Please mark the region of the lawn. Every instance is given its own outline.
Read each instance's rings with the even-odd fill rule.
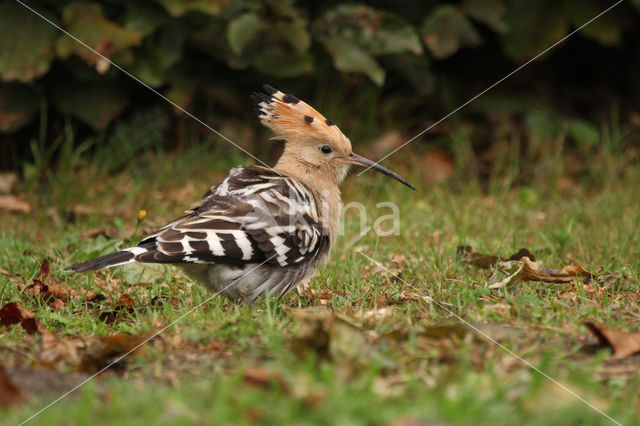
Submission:
[[[154,167],[136,175],[124,172],[108,175],[85,162],[41,173],[42,177],[19,185],[32,210],[28,214],[0,211],[0,307],[14,301],[34,315],[39,329],[31,335],[21,326],[0,327],[0,363],[23,399],[0,413],[0,424],[20,423],[157,331],[167,329],[74,392],[32,418],[31,424],[391,424],[395,425],[442,424],[594,424],[640,424],[640,354],[616,358],[585,326],[587,322],[621,331],[637,331],[639,323],[640,172],[634,167],[603,177],[551,177],[513,186],[506,171],[487,180],[467,179],[461,168],[446,182],[435,182],[403,152],[387,162],[419,188],[415,193],[380,175],[350,176],[343,186],[343,202],[363,202],[371,224],[390,211],[375,204],[393,201],[400,209],[399,235],[379,236],[372,231],[360,236],[359,217],[353,209],[345,213],[345,228],[326,268],[318,272],[307,289],[248,308],[211,295],[174,267],[131,265],[79,276],[63,270],[65,266],[124,246],[184,211],[238,159],[221,160],[219,155],[192,152],[155,159]],[[524,281],[500,288],[487,287],[492,270],[475,267],[459,246],[471,246],[474,252],[507,257],[525,247],[546,267],[560,269],[577,260],[594,278],[576,277],[560,283]],[[49,294],[35,280],[59,285],[67,294]],[[39,273],[45,258],[50,262],[50,274]],[[0,395],[8,395],[0,382]]]

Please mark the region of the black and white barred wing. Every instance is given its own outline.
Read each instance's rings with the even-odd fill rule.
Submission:
[[[319,207],[309,189],[294,180],[267,169],[255,167],[238,167],[230,172],[230,176],[206,194],[201,204],[190,210],[187,215],[161,228],[134,247],[72,266],[71,269],[81,272],[137,261],[151,263],[192,263],[241,264],[266,262],[286,267],[301,264],[314,258],[328,242],[327,233],[319,221]]]

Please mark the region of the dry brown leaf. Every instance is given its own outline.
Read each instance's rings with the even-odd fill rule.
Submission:
[[[288,387],[281,373],[276,371],[259,367],[249,367],[244,372],[243,377],[246,382],[255,387],[266,389],[274,386],[275,385],[279,386],[281,390],[288,392]]]
[[[3,408],[16,405],[22,402],[23,399],[21,391],[10,379],[7,375],[3,365],[0,363],[0,407]]]
[[[66,308],[66,304],[60,299],[53,299],[48,305],[52,310],[56,311],[60,311],[65,309]]]
[[[474,252],[471,246],[457,246],[457,254],[463,262],[468,263],[473,266],[484,269],[489,269],[495,265],[499,260],[506,261],[519,260],[524,257],[527,257],[535,262],[535,257],[528,249],[524,248],[519,249],[518,251],[507,258],[503,258],[493,254],[486,254]]]
[[[367,364],[376,353],[375,349],[369,344],[365,330],[345,315],[336,313],[329,309],[322,306],[313,307],[291,310],[292,315],[299,325],[296,333],[292,340],[293,349],[297,354],[302,355],[309,350],[313,350],[322,358],[326,357],[343,364]]]
[[[135,306],[135,300],[130,296],[131,295],[127,293],[120,296],[117,301],[117,305],[122,307],[125,308],[134,308]]]
[[[558,296],[560,300],[568,300],[572,302],[577,302],[579,295],[575,283],[571,283],[570,290],[563,293]],[[588,284],[581,284],[584,292],[588,295],[593,297],[594,296],[598,298],[603,298],[605,294],[605,289],[601,287],[596,288]]]
[[[466,255],[462,258],[462,261],[476,267],[484,269],[490,269],[499,259],[499,257],[495,255],[471,252]]]
[[[515,253],[506,259],[502,259],[507,261],[514,260],[519,260],[523,258],[524,257],[528,257],[530,260],[535,261],[535,256],[526,248],[521,248]]]
[[[7,327],[14,325],[19,324],[26,330],[28,334],[34,334],[37,332],[43,332],[45,329],[35,318],[33,314],[16,302],[12,302],[5,305],[0,311],[0,325]]]
[[[332,290],[328,289],[313,289],[307,288],[299,292],[301,297],[310,299],[314,303],[322,305],[328,305],[330,304],[334,294]]]
[[[78,339],[59,338],[54,334],[49,332],[45,332],[42,338],[39,359],[42,363],[52,366],[72,365],[75,366],[80,364],[80,358],[78,354]]]
[[[122,335],[95,337],[73,338],[56,336],[52,333],[45,332],[42,339],[39,358],[42,363],[55,368],[67,368],[72,367],[85,372],[94,372],[102,369],[122,355],[131,351],[137,352],[143,349],[147,336],[134,336]]]
[[[39,297],[45,300],[58,299],[66,303],[71,299],[76,299],[90,301],[103,298],[103,296],[94,292],[86,290],[77,290],[70,287],[65,283],[58,283],[50,272],[50,265],[48,259],[44,259],[37,277],[33,279],[32,283],[26,287],[25,292],[35,297]]]
[[[521,260],[524,265],[522,281],[543,281],[553,283],[564,283],[571,282],[576,278],[585,278],[588,282],[594,275],[585,270],[575,258],[573,261],[574,265],[569,265],[559,269],[544,268],[540,262],[535,262],[524,256]]]
[[[596,337],[601,345],[612,347],[614,358],[624,358],[635,353],[640,352],[640,333],[636,332],[628,332],[610,329],[603,325],[599,325],[588,322],[584,324]]]
[[[11,212],[26,213],[30,212],[31,208],[28,202],[24,198],[20,196],[10,195],[0,195],[0,210],[6,210]]]

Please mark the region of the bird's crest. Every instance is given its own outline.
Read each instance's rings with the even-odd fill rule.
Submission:
[[[292,95],[283,93],[268,85],[262,86],[266,93],[255,92],[252,97],[255,103],[255,110],[262,123],[271,129],[281,138],[286,140],[299,139],[331,140],[340,143],[348,142],[348,138],[342,133],[338,127],[309,105]]]

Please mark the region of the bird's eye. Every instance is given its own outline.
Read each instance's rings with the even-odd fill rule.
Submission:
[[[331,147],[325,145],[321,147],[321,149],[322,153],[327,154],[331,153],[332,151]]]

